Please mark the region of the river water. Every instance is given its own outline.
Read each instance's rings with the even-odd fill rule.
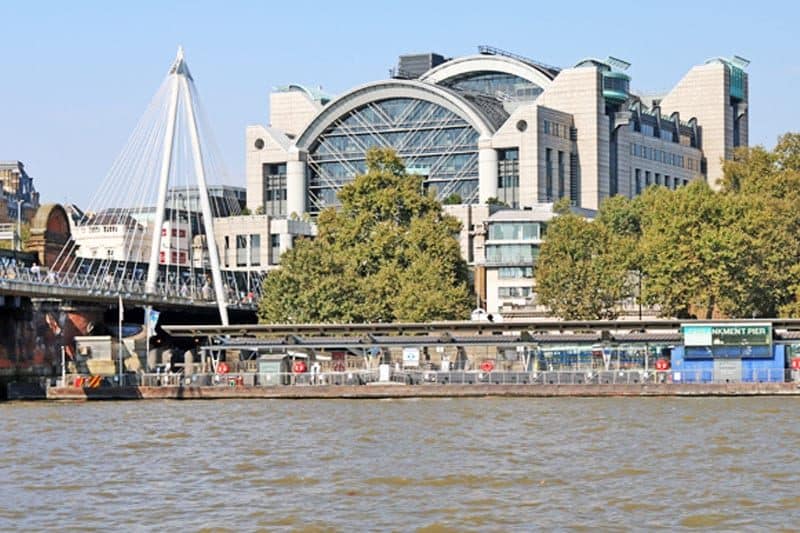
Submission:
[[[333,531],[376,530],[409,531],[528,531],[534,529],[631,529],[796,530],[800,525],[800,398],[595,399],[562,398],[554,399],[511,399],[168,401],[73,403],[0,403],[0,530],[252,530]]]

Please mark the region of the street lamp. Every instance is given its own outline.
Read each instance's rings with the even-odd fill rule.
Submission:
[[[21,207],[25,200],[23,199],[16,200],[17,206],[17,248],[16,246],[17,251],[21,251],[22,247],[21,232]]]

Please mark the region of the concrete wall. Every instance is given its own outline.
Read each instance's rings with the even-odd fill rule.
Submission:
[[[243,215],[243,216],[219,218],[214,221],[215,238],[220,255],[220,261],[223,268],[235,271],[264,271],[278,266],[280,255],[292,247],[293,239],[299,236],[311,236],[315,234],[315,230],[310,223],[302,220],[276,219],[267,215]],[[249,266],[237,266],[237,257],[236,240],[237,236],[245,236],[247,240],[247,257],[250,261],[250,251],[251,235],[260,235],[259,265]],[[273,258],[271,242],[271,237],[274,233],[279,235],[279,254]],[[225,249],[225,240],[227,236],[229,245],[228,250]]]
[[[608,148],[610,139],[608,118],[605,114],[605,103],[602,92],[602,77],[599,68],[589,66],[563,70],[537,100],[537,104],[561,111],[572,115],[577,134],[576,144],[579,168],[578,177],[580,185],[580,208],[597,209],[604,198],[608,197],[609,173],[609,155]]]
[[[270,93],[270,123],[272,127],[282,131],[291,136],[296,136],[300,134],[308,123],[313,119],[322,107],[319,103],[314,101],[303,90],[289,90]]]
[[[259,125],[247,126],[245,147],[246,163],[246,173],[247,207],[253,212],[264,206],[264,165],[286,163],[288,158],[288,149],[291,142],[282,132]]]
[[[701,146],[707,161],[707,181],[712,188],[718,188],[718,181],[722,176],[722,159],[732,159],[734,149],[733,134],[734,109],[730,104],[730,74],[727,66],[719,61],[693,67],[661,101],[663,113],[668,115],[675,111],[679,112],[684,119],[696,117],[700,128]],[[747,119],[742,122],[742,144],[746,145],[748,140]],[[745,82],[746,95],[748,90]]]
[[[629,198],[635,196],[635,169],[640,169],[642,178],[642,192],[646,186],[644,179],[645,171],[650,171],[652,179],[658,172],[663,183],[664,176],[669,176],[672,181],[676,178],[690,181],[704,178],[700,171],[700,164],[703,154],[701,150],[640,133],[632,131],[623,126],[618,130],[617,139],[618,193]],[[631,147],[634,143],[645,147],[672,153],[684,157],[684,166],[682,167],[633,155]],[[689,158],[693,159],[697,164],[693,170],[688,169],[686,162]]]

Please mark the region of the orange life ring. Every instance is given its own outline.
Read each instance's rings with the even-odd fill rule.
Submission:
[[[488,361],[484,361],[480,366],[480,369],[484,372],[490,372],[494,369],[494,365],[495,366],[493,362],[489,360],[486,360]]]
[[[800,357],[796,357],[791,360],[791,368],[795,370],[800,370]]]
[[[668,370],[670,365],[669,366],[669,361],[665,359],[658,359],[655,366],[656,370],[663,371]]]
[[[333,370],[337,372],[344,372],[345,370],[345,366],[344,362],[340,361],[336,361],[333,365]]]
[[[299,361],[295,361],[293,365],[293,372],[296,373],[305,373],[307,370],[307,366],[305,362],[301,360]]]
[[[217,365],[217,373],[220,374],[226,374],[230,371],[230,367],[225,361],[221,362]]]

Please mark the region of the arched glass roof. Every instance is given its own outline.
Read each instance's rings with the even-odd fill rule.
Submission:
[[[422,99],[405,96],[375,99],[351,109],[328,124],[309,146],[307,161],[308,167],[307,205],[312,215],[327,207],[338,205],[337,193],[341,187],[366,170],[365,156],[369,147],[393,147],[403,159],[409,172],[423,176],[425,189],[432,191],[441,199],[457,193],[465,203],[478,201],[478,141],[480,134],[466,119],[443,105]]]
[[[496,98],[505,101],[513,100],[518,101],[534,100],[543,92],[543,88],[533,82],[513,74],[495,71],[476,71],[464,73],[442,81],[440,85],[462,92],[480,94]]]

